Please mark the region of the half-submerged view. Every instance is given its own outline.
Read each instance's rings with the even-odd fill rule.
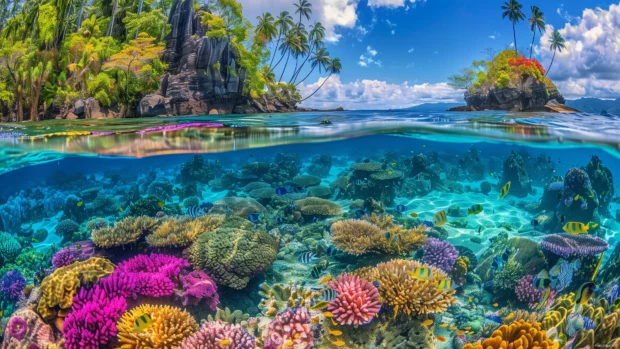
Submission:
[[[460,349],[620,349],[620,182],[620,50],[620,5],[608,0],[523,3],[518,1],[300,0],[296,2],[239,0],[0,0],[0,349],[255,349],[365,348]]]

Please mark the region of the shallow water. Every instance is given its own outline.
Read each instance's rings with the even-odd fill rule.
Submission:
[[[168,304],[189,312],[196,322],[215,315],[214,294],[206,292],[196,306],[183,305],[185,273],[201,269],[217,287],[220,309],[238,310],[252,317],[248,320],[219,319],[240,323],[248,334],[257,337],[256,347],[276,347],[427,348],[460,348],[467,343],[483,342],[502,324],[522,319],[563,347],[572,342],[576,349],[591,344],[615,344],[614,334],[590,344],[588,330],[599,336],[599,325],[611,319],[616,298],[620,205],[617,194],[620,158],[617,118],[590,114],[428,113],[362,111],[358,112],[104,120],[55,121],[0,125],[0,231],[4,231],[1,276],[3,323],[20,307],[31,304],[50,324],[84,322],[78,306],[53,304],[54,315],[47,316],[36,296],[27,301],[21,291],[10,297],[10,286],[40,285],[65,272],[51,257],[72,250],[66,264],[98,256],[118,265],[139,255],[157,253],[190,260],[168,280],[175,292],[138,292],[121,313],[139,305]],[[298,336],[273,329],[286,313],[308,311],[307,324]],[[578,308],[555,300],[577,292],[594,277],[595,293]],[[333,279],[351,272],[366,291],[364,298],[340,282],[318,284],[328,275]],[[376,302],[376,309],[349,318],[341,313],[358,296],[360,304]],[[325,288],[341,290],[325,309],[315,309]],[[56,340],[86,336],[87,330],[61,331],[53,326]],[[570,244],[570,256],[546,246],[546,242]],[[99,348],[116,347],[122,331],[99,343]],[[155,327],[130,331],[128,336],[153,335]],[[549,310],[558,312],[564,307],[565,319],[543,318]],[[152,216],[148,223],[126,224],[140,215]],[[565,224],[583,223],[579,231],[564,232]],[[97,280],[83,280],[82,290],[98,287]],[[7,277],[7,271],[19,271],[26,282]],[[201,218],[220,222],[195,228]],[[413,275],[421,270],[431,273],[430,280]],[[512,182],[505,198],[499,193],[508,181]],[[160,310],[149,308],[155,324]],[[445,210],[447,222],[439,221],[436,215]],[[162,266],[154,266],[146,277],[152,277]],[[468,215],[477,203],[483,211]],[[424,291],[435,295],[432,299],[421,297]],[[294,287],[292,296],[281,288]],[[547,290],[551,292],[548,302],[542,299]],[[110,314],[111,322],[124,321]],[[319,125],[326,118],[331,124]]]

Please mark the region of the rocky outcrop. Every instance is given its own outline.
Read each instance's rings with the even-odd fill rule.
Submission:
[[[86,99],[79,99],[71,105],[57,110],[49,111],[54,114],[56,119],[66,119],[70,120],[81,119],[95,119],[116,118],[120,118],[123,114],[122,110],[115,107],[103,107],[95,98],[91,97]]]
[[[566,102],[564,98],[553,84],[547,86],[544,82],[537,80],[530,76],[523,76],[519,89],[514,87],[502,88],[494,87],[487,91],[477,90],[472,93],[467,91],[464,96],[467,106],[450,109],[450,111],[469,111],[492,110],[525,111],[556,111],[558,105],[562,105]],[[555,106],[555,108],[547,108],[548,104]]]

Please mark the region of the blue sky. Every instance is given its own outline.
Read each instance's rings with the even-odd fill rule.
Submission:
[[[405,0],[310,0],[314,10],[312,21],[319,20],[327,27],[330,41],[327,47],[332,56],[342,59],[343,70],[339,77],[332,77],[317,96],[304,104],[317,107],[330,107],[341,105],[353,109],[360,109],[375,106],[385,108],[404,107],[425,102],[461,100],[462,91],[452,91],[445,86],[448,77],[475,60],[485,58],[483,51],[487,48],[501,50],[513,42],[511,22],[501,19],[501,0],[430,0],[413,2]],[[620,97],[620,77],[613,72],[620,72],[620,2],[585,0],[542,1],[522,1],[524,13],[529,17],[531,5],[537,5],[544,11],[548,26],[547,38],[537,34],[535,42],[535,56],[547,68],[552,53],[547,46],[548,37],[553,29],[560,29],[569,43],[566,53],[557,56],[550,76],[557,81],[561,91],[569,98],[588,96],[607,98]],[[283,10],[294,11],[291,0],[241,0],[246,15],[252,20],[264,10],[276,15]],[[529,50],[532,34],[525,20],[517,25],[517,42],[519,49]],[[327,76],[316,71],[301,88],[302,94],[311,92]]]

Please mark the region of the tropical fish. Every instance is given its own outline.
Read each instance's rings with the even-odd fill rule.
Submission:
[[[328,275],[322,279],[318,284],[321,285],[321,284],[329,282],[332,278],[331,275]]]
[[[438,282],[437,287],[440,290],[447,290],[454,289],[458,287],[458,285],[454,284],[452,280],[450,279],[443,279]]]
[[[414,212],[412,212],[411,214],[410,212],[410,216],[413,218],[417,218],[418,216],[418,214]]]
[[[162,201],[159,201],[157,204],[160,209],[163,209],[165,205],[166,204]]]
[[[593,273],[593,274],[591,279],[593,282],[599,270],[603,260],[605,252],[602,252],[596,267]]]
[[[422,280],[427,280],[431,278],[431,274],[432,272],[430,268],[426,267],[416,267],[418,268],[413,268],[413,270],[407,270],[407,274],[414,278]]]
[[[397,205],[396,207],[396,211],[400,213],[404,212],[405,210],[406,212],[406,206],[404,205]]]
[[[443,210],[434,215],[434,225],[440,227],[446,223],[447,223],[447,215],[445,210]]]
[[[373,283],[373,287],[374,286],[377,288],[381,287],[380,286],[379,282],[377,281],[373,281],[372,285]]]
[[[208,213],[214,206],[214,204],[210,202],[204,202],[200,204],[200,208],[202,209],[204,213]]]
[[[458,327],[456,326],[451,326],[449,329],[450,331],[454,331],[458,329]]]
[[[389,170],[387,171],[388,175],[392,175],[393,173],[393,171],[391,170]]]
[[[324,312],[323,313],[323,314],[325,317],[330,318],[334,317],[334,314],[328,311]]]
[[[438,326],[441,328],[445,328],[449,326],[449,324],[447,323],[443,323]]]
[[[587,234],[589,229],[590,229],[590,222],[586,225],[580,222],[568,222],[563,226],[563,230],[571,234],[577,235],[578,234]]]
[[[474,297],[470,296],[469,295],[468,300],[471,304],[473,302],[473,298]]]
[[[284,187],[280,187],[276,189],[276,194],[280,196],[282,196],[288,193],[287,189]]]
[[[364,217],[362,216],[366,215],[366,213],[365,211],[360,209],[361,210],[357,210],[356,209],[355,214],[358,219]]]
[[[465,330],[460,330],[457,332],[457,336],[464,336],[466,332]]]
[[[316,265],[314,265],[311,270],[311,275],[313,278],[318,279],[320,277],[321,269]]]
[[[298,261],[299,262],[303,264],[309,264],[318,259],[315,253],[310,251],[300,254],[297,259]]]
[[[503,199],[509,192],[511,185],[511,181],[509,181],[501,188],[500,192],[499,199]]]
[[[263,213],[251,213],[249,214],[248,215],[248,219],[253,223],[262,223],[262,221]]]
[[[322,300],[320,301],[319,301],[315,304],[310,307],[310,309],[315,310],[321,310],[325,308],[329,305],[329,302]]]
[[[596,283],[592,281],[588,281],[581,285],[577,291],[575,297],[575,311],[578,312],[583,304],[587,304],[594,294],[597,288]]]
[[[442,336],[435,336],[436,339],[440,342],[446,342],[446,338]]]
[[[530,222],[532,226],[536,227],[541,223],[536,219],[532,219],[532,221]]]
[[[231,341],[230,339],[221,339],[217,340],[218,344],[223,345],[228,345],[232,342]]]
[[[276,219],[276,223],[280,224],[284,223],[284,218],[280,216],[281,217],[277,217]]]
[[[123,213],[124,211],[123,207],[120,207],[119,210],[119,212]]]
[[[468,216],[471,215],[475,215],[481,213],[483,210],[483,206],[480,204],[475,204],[468,208]]]
[[[507,248],[502,254],[502,255],[494,257],[492,264],[492,270],[496,271],[501,270],[510,257],[511,251]]]
[[[345,345],[346,344],[345,342],[341,340],[333,341],[329,340],[331,341],[329,342],[335,346],[340,347]]]
[[[338,336],[342,335],[342,331],[336,330],[332,330],[328,332],[329,334],[334,336]]]
[[[325,301],[330,302],[335,299],[338,295],[338,292],[330,288],[326,288],[322,293],[320,297],[321,300]]]
[[[432,319],[428,319],[422,322],[423,327],[424,326],[429,326],[433,324],[433,320]]]
[[[77,201],[77,207],[81,207],[83,205],[83,201],[79,201],[78,203]]]
[[[134,332],[137,333],[143,333],[153,326],[153,321],[150,314],[146,313],[145,313],[140,316],[134,321]]]
[[[494,307],[498,307],[500,305],[498,303],[494,303],[493,305]]]
[[[536,276],[533,281],[533,284],[535,288],[540,289],[544,289],[550,286],[551,282],[549,275],[549,272],[546,270],[541,270]]]
[[[508,314],[505,318],[505,320],[509,320],[513,318],[515,316],[514,312],[512,312]]]
[[[397,164],[396,160],[395,162],[394,160],[391,164],[392,167],[395,167]]]
[[[468,326],[464,327],[464,329],[468,331],[471,330],[471,326]]]
[[[394,314],[393,319],[396,319],[397,315],[398,315],[399,305],[395,305],[393,309],[394,309]]]
[[[204,215],[204,212],[200,206],[196,205],[188,208],[186,212],[188,216],[193,217],[191,218],[196,218],[201,216]]]

